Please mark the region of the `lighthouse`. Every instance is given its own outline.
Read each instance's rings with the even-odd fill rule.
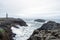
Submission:
[[[8,18],[8,13],[6,13],[6,18]]]

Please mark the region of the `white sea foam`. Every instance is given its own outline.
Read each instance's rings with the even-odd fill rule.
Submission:
[[[13,38],[16,40],[26,40],[30,37],[34,30],[40,27],[42,27],[40,26],[44,23],[35,22],[34,21],[30,22],[27,22],[28,26],[26,27],[22,26],[24,27],[22,27],[18,25],[16,25],[20,28],[16,28],[12,27],[13,34],[14,33],[17,35]]]

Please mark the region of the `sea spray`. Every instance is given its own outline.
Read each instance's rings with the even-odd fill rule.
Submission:
[[[14,40],[26,40],[30,37],[34,30],[42,26],[43,23],[36,22],[32,21],[27,21],[28,26],[26,27],[22,26],[22,27],[18,25],[16,25],[20,28],[15,28],[13,27],[11,28],[14,34],[15,32],[16,36],[14,38]]]

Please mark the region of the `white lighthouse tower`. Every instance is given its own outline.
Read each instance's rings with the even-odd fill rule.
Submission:
[[[6,18],[8,18],[8,13],[6,11]]]

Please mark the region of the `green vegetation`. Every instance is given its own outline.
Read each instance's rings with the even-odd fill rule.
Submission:
[[[0,32],[5,32],[5,30],[1,28],[0,27]]]

